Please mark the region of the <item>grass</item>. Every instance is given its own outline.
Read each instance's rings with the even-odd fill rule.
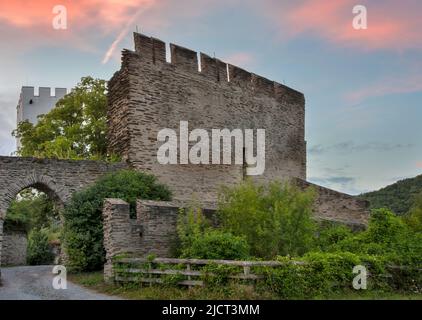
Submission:
[[[101,293],[117,296],[127,299],[142,300],[257,300],[261,299],[266,300],[276,300],[279,298],[273,294],[266,292],[258,292],[250,286],[233,284],[218,288],[195,287],[191,288],[163,286],[155,285],[151,286],[147,285],[125,285],[109,284],[104,282],[102,272],[94,272],[90,273],[69,274],[69,280],[75,283]],[[345,293],[320,297],[316,297],[317,301],[325,299],[330,300],[422,300],[422,294],[395,293],[393,292],[371,291],[352,291]]]
[[[109,284],[104,282],[102,272],[95,272],[91,273],[86,273],[72,274],[68,276],[69,280],[73,282],[98,292],[110,295],[114,295],[128,299],[143,300],[220,300],[224,299],[231,300],[247,300],[272,299],[276,298],[264,293],[260,294],[254,291],[251,286],[233,285],[220,288],[212,288],[193,287],[189,289],[184,287],[176,287],[153,285],[154,286],[145,285],[129,284],[125,285]]]

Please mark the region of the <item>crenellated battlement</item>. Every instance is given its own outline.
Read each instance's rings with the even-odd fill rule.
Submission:
[[[182,121],[189,121],[189,128],[200,128],[208,131],[214,129],[265,129],[265,173],[253,178],[263,183],[275,179],[284,180],[294,177],[306,180],[305,103],[303,94],[283,85],[211,56],[172,43],[168,45],[163,41],[134,32],[135,50],[123,50],[121,67],[108,82],[108,146],[110,153],[117,153],[134,168],[153,173],[174,192],[174,199],[182,200],[191,199],[193,192],[203,201],[216,201],[220,185],[233,185],[244,179],[244,167],[237,165],[208,165],[203,163],[199,165],[190,164],[164,165],[157,162],[157,152],[160,144],[157,140],[158,133],[165,128],[177,129]]]
[[[31,86],[22,86],[21,91],[17,107],[17,122],[18,124],[26,120],[34,124],[36,124],[40,115],[48,113],[56,104],[67,92],[67,88],[55,88],[53,95],[52,88],[48,87],[39,87],[37,95],[35,92],[35,88]],[[17,144],[19,148],[20,142],[17,138]]]
[[[22,89],[21,93],[24,97],[33,98],[38,97],[42,98],[55,97],[61,97],[67,94],[67,89],[65,88],[59,88],[43,87],[39,87],[38,91],[38,95],[35,95],[35,87],[31,86],[23,86]],[[54,95],[53,92],[53,88],[54,90]]]
[[[198,52],[172,43],[170,43],[170,62],[166,62],[166,44],[164,41],[134,32],[135,53],[139,55],[142,60],[158,65],[167,64],[171,64],[177,69],[188,73],[199,74],[210,80],[222,83],[229,83],[252,91],[256,94],[260,94],[274,97],[277,99],[295,99],[304,100],[303,94],[291,88],[245,70],[237,66],[232,65],[203,53],[199,53],[199,62],[198,60]]]

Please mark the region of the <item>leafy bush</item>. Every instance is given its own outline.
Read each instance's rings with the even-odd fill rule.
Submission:
[[[372,211],[367,230],[346,238],[334,245],[328,250],[335,251],[350,252],[360,254],[368,254],[383,257],[389,260],[391,264],[412,265],[421,263],[422,249],[422,234],[414,232],[405,224],[401,218],[395,215],[387,209],[377,209]]]
[[[347,226],[340,224],[330,224],[326,225],[322,224],[319,229],[317,240],[317,246],[323,251],[329,250],[332,246],[349,237],[352,236],[352,231]]]
[[[48,227],[51,224],[59,221],[58,215],[59,215],[58,211],[53,202],[45,193],[35,192],[31,189],[26,189],[19,194],[19,200],[14,200],[8,209],[5,221],[5,226],[10,225],[19,225],[24,227],[28,231],[34,228],[39,229]]]
[[[43,229],[39,230],[35,229],[30,232],[28,239],[27,256],[27,263],[30,265],[36,265],[51,264],[54,259],[54,255],[51,250],[48,240],[48,234]]]
[[[209,259],[218,259],[241,260],[249,259],[249,247],[245,239],[241,237],[232,235],[232,234],[218,230],[208,230],[200,237],[194,239],[190,247],[185,248],[182,253],[181,257],[186,258]]]
[[[223,229],[235,235],[245,237],[251,248],[251,255],[262,258],[272,258],[279,254],[297,256],[309,251],[313,247],[316,224],[312,218],[312,207],[315,196],[313,188],[303,191],[293,185],[272,182],[266,187],[254,183],[250,180],[236,187],[224,187],[220,195],[218,211],[221,224]]]
[[[247,259],[249,256],[249,247],[246,241],[243,237],[235,236],[230,233],[215,229],[210,229],[210,224],[200,209],[193,206],[188,209],[180,209],[177,227],[178,231],[178,235],[181,245],[179,255],[183,258],[212,259],[231,259],[236,260]]]
[[[389,277],[385,277],[387,264],[386,260],[372,256],[366,255],[362,255],[346,252],[331,253],[319,252],[312,252],[307,254],[295,263],[286,257],[278,257],[278,261],[283,263],[283,266],[274,268],[264,268],[265,279],[263,285],[264,289],[274,292],[284,299],[305,299],[330,296],[335,293],[343,293],[352,290],[353,280],[357,274],[353,273],[353,268],[358,265],[362,265],[366,267],[368,272],[371,276],[367,280],[368,290],[385,290],[392,289],[392,283]]]
[[[118,198],[127,201],[130,205],[132,215],[136,210],[136,199],[170,200],[171,194],[167,187],[157,182],[154,176],[144,173],[128,170],[124,170],[106,175],[90,187],[73,195],[71,200],[66,207],[64,213],[64,234],[65,250],[68,256],[68,263],[70,270],[79,271],[85,271],[98,270],[102,268],[105,261],[105,255],[103,244],[102,207],[105,198]]]
[[[191,247],[196,238],[200,238],[205,231],[210,225],[204,215],[202,211],[196,203],[193,203],[188,209],[180,208],[178,218],[177,224],[177,228],[178,240],[180,241],[180,245],[181,249]]]
[[[422,193],[420,193],[416,198],[415,196],[415,201],[412,207],[409,211],[404,217],[404,222],[416,232],[422,233]]]

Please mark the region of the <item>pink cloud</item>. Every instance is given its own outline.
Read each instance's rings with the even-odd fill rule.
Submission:
[[[422,161],[420,161],[416,163],[416,167],[418,168],[422,168]]]
[[[255,59],[253,55],[251,53],[245,52],[237,52],[222,58],[222,60],[233,65],[246,68],[251,66]]]
[[[20,28],[27,28],[35,26],[42,26],[51,28],[51,22],[54,15],[52,12],[53,7],[59,4],[64,5],[67,9],[69,24],[76,28],[81,29],[90,26],[100,26],[106,30],[123,24],[133,13],[133,9],[157,1],[155,0],[80,0],[75,1],[67,0],[60,1],[54,0],[40,0],[36,1],[16,0],[14,1],[3,1],[0,5],[0,20],[10,25]]]
[[[218,5],[213,0],[202,0],[200,4],[195,0],[64,0],[60,1],[54,0],[44,0],[30,1],[22,0],[8,1],[0,0],[0,27],[2,31],[0,35],[2,42],[7,43],[16,50],[21,52],[43,46],[66,46],[76,49],[103,54],[103,64],[111,58],[119,55],[120,44],[138,24],[140,31],[154,35],[161,35],[175,25],[198,20]],[[59,3],[67,8],[68,29],[58,31],[53,29],[52,22],[54,15],[52,11],[54,6]],[[110,42],[108,48],[104,48],[104,39]],[[111,41],[105,37],[115,37]],[[226,0],[230,2],[235,0]]]
[[[376,83],[367,85],[365,87],[352,92],[346,95],[347,100],[352,103],[358,103],[367,98],[373,97],[377,97],[386,95],[391,94],[395,94],[410,93],[422,91],[422,74],[420,73],[401,76],[397,76],[397,75],[381,80]]]
[[[407,49],[415,48],[422,49],[422,38],[419,33],[422,28],[422,20],[419,15],[422,10],[422,2],[413,0],[402,2],[390,0],[375,3],[368,0],[357,1],[353,0],[338,0],[334,1],[320,0],[303,0],[292,5],[281,4],[274,0],[269,0],[264,6],[265,12],[277,26],[280,36],[289,38],[304,35],[310,35],[319,37],[339,46],[354,47],[364,50],[384,49],[401,51]],[[368,30],[355,30],[352,25],[354,15],[351,9],[358,4],[366,5],[368,14]]]
[[[66,46],[89,52],[99,52],[98,40],[124,27],[138,9],[154,4],[158,0],[124,0],[120,1],[114,0],[64,0],[59,2],[55,0],[42,0],[34,1],[17,0],[13,1],[0,1],[0,25],[2,29],[1,40],[20,52],[42,46]],[[54,17],[53,8],[59,3],[67,8],[67,30],[54,30],[52,24]]]

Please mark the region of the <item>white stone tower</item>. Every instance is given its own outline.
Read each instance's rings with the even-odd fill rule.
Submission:
[[[67,88],[55,88],[55,93],[56,94],[52,95],[50,87],[40,87],[38,96],[34,94],[34,87],[23,86],[21,90],[19,101],[17,107],[17,124],[23,121],[27,120],[35,125],[38,121],[38,116],[44,114],[48,113],[54,107],[58,100],[62,98],[67,92]],[[19,139],[17,139],[17,146],[19,149],[20,145]]]

